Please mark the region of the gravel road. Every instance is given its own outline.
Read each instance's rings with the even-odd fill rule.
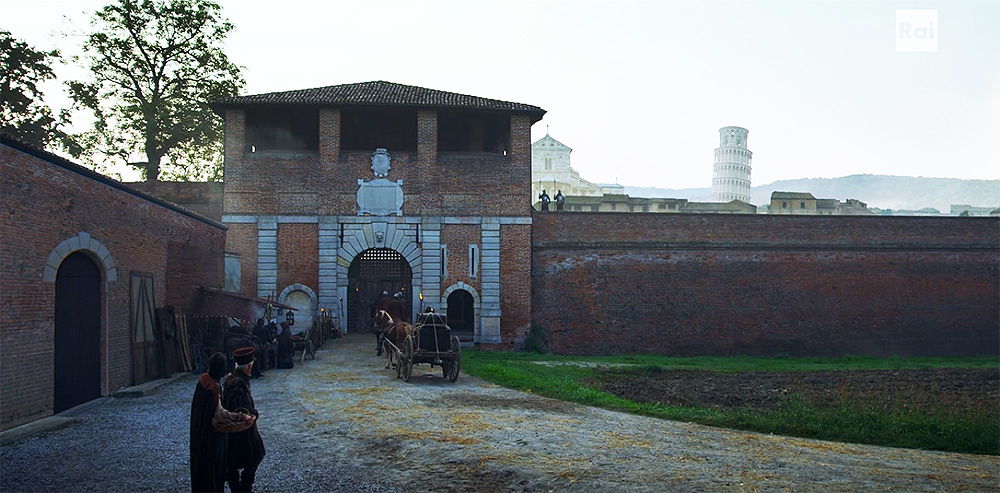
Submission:
[[[374,340],[366,333],[330,341],[317,357],[288,370],[273,370],[251,384],[261,415],[258,423],[268,452],[258,472],[255,491],[477,491],[805,491],[995,491],[1000,483],[1000,458],[844,444],[765,435],[648,418],[571,404],[501,388],[463,374],[455,384],[443,379],[440,368],[417,364],[411,383],[404,383],[374,355]],[[31,436],[0,447],[0,491],[189,491],[188,446],[188,415],[196,378],[192,374],[141,398],[112,398],[74,414],[68,427]]]

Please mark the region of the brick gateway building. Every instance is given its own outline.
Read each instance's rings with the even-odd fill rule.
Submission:
[[[415,313],[428,305],[448,313],[451,326],[468,340],[487,345],[508,345],[528,328],[531,315],[530,293],[531,215],[527,194],[530,189],[530,127],[544,115],[542,108],[380,81],[230,98],[212,103],[215,110],[225,121],[225,145],[223,223],[227,225],[227,280],[244,294],[275,298],[311,315],[324,308],[341,317],[348,330],[366,330],[370,322],[370,307],[383,292],[401,293]]]

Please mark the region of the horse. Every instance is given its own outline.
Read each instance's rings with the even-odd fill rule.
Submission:
[[[376,337],[376,355],[379,356],[382,354],[382,342],[384,330],[396,322],[388,312],[383,309],[376,309],[372,318],[372,325],[371,329]]]
[[[377,301],[373,307],[372,318],[372,325],[371,330],[376,334],[376,355],[382,355],[382,334],[386,328],[390,323],[401,322],[410,323],[410,319],[405,300],[397,297],[383,296]]]
[[[388,319],[388,324],[381,333],[381,346],[383,346],[386,354],[387,362],[385,369],[389,369],[400,363],[393,360],[392,344],[397,348],[401,348],[405,342],[407,336],[412,333],[412,327],[409,323],[403,322],[395,322],[385,311],[379,311],[379,314]]]

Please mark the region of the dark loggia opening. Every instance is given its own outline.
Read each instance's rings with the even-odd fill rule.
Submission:
[[[341,110],[341,150],[372,151],[378,148],[384,148],[390,151],[416,152],[417,148],[417,113],[415,109],[395,108],[346,108]]]
[[[263,108],[259,109],[248,109],[246,113],[246,152],[285,151],[319,151],[319,113],[317,108],[292,108],[270,109]]]
[[[438,152],[484,152],[504,155],[509,150],[510,134],[510,117],[506,114],[479,113],[452,111],[439,111],[438,116]]]

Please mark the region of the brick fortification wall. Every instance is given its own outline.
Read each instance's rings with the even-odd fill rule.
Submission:
[[[157,181],[155,182],[134,182],[124,183],[129,187],[163,199],[216,221],[221,221],[222,212],[223,182],[169,182]]]
[[[798,217],[755,215],[673,215],[590,213],[542,213],[533,215],[533,322],[547,330],[549,348],[556,353],[583,354],[650,353],[669,355],[904,355],[996,355],[1000,343],[1000,218],[957,218],[841,216]]]
[[[82,250],[93,259],[101,272],[101,392],[105,395],[133,383],[130,326],[130,273],[135,272],[153,276],[155,307],[172,304],[182,312],[198,284],[222,287],[225,226],[168,205],[50,154],[5,140],[0,146],[0,202],[3,213],[0,222],[0,287],[0,304],[4,322],[0,329],[0,428],[5,429],[52,413],[54,393],[55,269],[48,265],[54,251],[57,262],[73,251]]]

